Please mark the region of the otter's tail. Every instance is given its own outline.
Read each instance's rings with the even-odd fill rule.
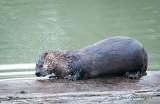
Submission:
[[[142,73],[146,72],[148,65],[148,56],[145,50],[144,51],[143,62],[143,66]]]

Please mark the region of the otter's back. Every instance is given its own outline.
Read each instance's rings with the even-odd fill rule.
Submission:
[[[142,44],[137,41],[136,40],[131,38],[118,36],[119,37],[114,37],[106,39],[89,46],[82,49],[81,51],[85,52],[87,54],[91,57],[92,67],[92,71],[93,75],[98,72],[101,74],[106,73],[111,74],[112,72],[115,73],[122,73],[126,72],[126,68],[128,68],[128,70],[135,70],[136,67],[137,69],[137,64],[139,67],[143,65],[143,56],[144,50]],[[100,70],[102,71],[99,71]]]

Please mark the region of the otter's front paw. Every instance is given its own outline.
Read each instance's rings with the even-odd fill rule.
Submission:
[[[80,80],[80,77],[76,75],[67,75],[63,78],[74,81],[76,80]]]
[[[71,75],[67,75],[63,78],[70,80],[73,80],[73,77]]]

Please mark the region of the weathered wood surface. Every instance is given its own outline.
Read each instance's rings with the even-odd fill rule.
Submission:
[[[11,104],[9,103],[15,104],[24,103],[29,104],[33,104],[40,103],[38,104],[49,103],[69,103],[74,104],[74,103],[78,104],[85,103],[94,103],[117,104],[140,104],[151,104],[149,103],[155,104],[159,104],[160,102],[160,71],[148,71],[147,74],[138,79],[127,79],[123,77],[107,77],[75,81],[70,81],[62,79],[45,79],[23,80],[10,80],[6,81],[2,80],[0,82],[0,102],[6,104]]]

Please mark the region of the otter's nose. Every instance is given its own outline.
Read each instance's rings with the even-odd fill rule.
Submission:
[[[39,77],[41,76],[40,72],[36,72],[35,74],[38,78]]]

